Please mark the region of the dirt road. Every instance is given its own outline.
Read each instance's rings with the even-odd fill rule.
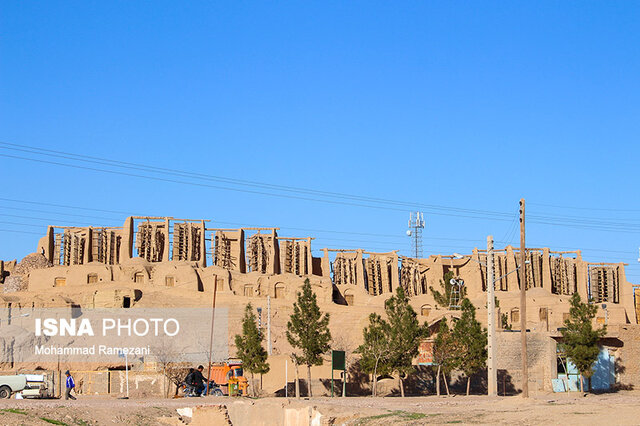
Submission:
[[[272,413],[309,406],[322,415],[323,424],[367,425],[478,424],[560,424],[565,425],[640,424],[640,392],[627,391],[615,394],[589,395],[584,397],[573,394],[553,394],[535,397],[525,400],[519,397],[493,398],[478,396],[395,398],[314,398],[310,400],[301,400],[278,398],[264,398],[259,400],[222,398],[156,399],[124,400],[102,397],[81,396],[77,401],[51,400],[0,400],[0,425],[116,425],[121,424],[152,425],[165,423],[176,424],[179,416],[176,409],[186,407],[225,405],[237,420],[233,424],[282,424]],[[239,417],[237,413],[244,411],[254,414]],[[184,418],[185,423],[191,418]]]

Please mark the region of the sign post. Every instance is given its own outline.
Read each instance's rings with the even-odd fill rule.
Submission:
[[[338,351],[332,350],[331,388],[331,397],[333,397],[334,391],[334,370],[343,370],[343,395],[344,397],[344,392],[346,388],[345,385],[346,376],[345,361],[345,351]]]
[[[125,359],[125,370],[126,390],[126,398],[124,399],[129,399],[129,385],[128,364],[128,351],[126,350],[119,353],[119,357],[124,357]]]

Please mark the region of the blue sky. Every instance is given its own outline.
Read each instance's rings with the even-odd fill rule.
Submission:
[[[314,247],[365,248],[376,251],[396,249],[408,255],[410,245],[405,234],[409,210],[425,210],[424,254],[462,252],[483,246],[488,233],[504,244],[520,244],[513,226],[519,197],[527,199],[529,245],[584,249],[584,258],[595,261],[626,261],[630,281],[640,281],[637,258],[640,235],[637,161],[640,129],[640,3],[631,2],[184,2],[53,2],[7,1],[0,10],[0,144],[1,195],[0,206],[0,259],[14,259],[33,251],[46,223],[120,225],[127,213],[211,218],[215,226],[242,224],[279,226],[284,236],[315,236]],[[189,177],[186,184],[76,168],[100,168],[91,162],[21,151],[26,146],[234,179],[403,201],[407,204],[374,203],[375,208],[335,203],[336,197],[305,196],[331,203],[254,193],[287,191],[259,190],[247,185],[214,183],[232,190],[192,184],[203,181]],[[177,180],[161,172],[154,177]],[[448,208],[472,209],[463,214]]]

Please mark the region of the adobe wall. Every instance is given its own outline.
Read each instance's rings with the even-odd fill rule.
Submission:
[[[551,379],[557,377],[556,356],[556,341],[547,333],[527,332],[527,346],[529,385],[530,392],[539,392],[552,391]],[[523,381],[522,374],[521,339],[521,332],[499,332],[496,336],[496,363],[499,368],[498,393],[502,395],[504,387],[503,383],[507,383],[507,394],[511,393],[509,383],[513,384],[513,389],[517,392],[521,390]],[[506,369],[506,380],[502,381],[505,374]]]
[[[640,377],[640,325],[631,324],[629,325],[620,326],[612,330],[613,334],[618,336],[616,340],[612,340],[608,346],[610,353],[614,355],[616,359],[615,364],[617,381],[622,388],[638,387],[638,377]]]

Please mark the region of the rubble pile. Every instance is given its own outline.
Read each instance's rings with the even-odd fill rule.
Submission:
[[[15,269],[14,273],[17,275],[28,275],[31,270],[37,269],[41,269],[51,267],[52,265],[45,257],[45,256],[39,253],[31,253],[23,258],[18,264]]]
[[[27,290],[28,282],[27,278],[30,272],[35,269],[39,269],[51,267],[52,265],[42,254],[36,253],[31,253],[21,260],[16,266],[12,274],[4,279],[3,291],[6,293]]]

